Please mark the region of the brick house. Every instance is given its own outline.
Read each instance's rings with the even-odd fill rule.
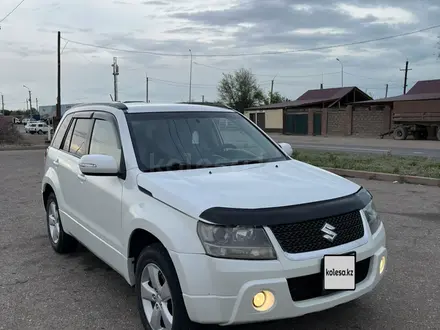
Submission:
[[[356,87],[343,87],[339,88],[333,88],[309,90],[294,101],[280,103],[245,109],[244,114],[262,128],[269,132],[279,132],[285,134],[312,135],[326,135],[330,134],[343,135],[351,134],[347,126],[348,117],[353,114],[351,109],[349,115],[347,111],[347,106],[357,101],[364,101],[371,100],[371,97]]]

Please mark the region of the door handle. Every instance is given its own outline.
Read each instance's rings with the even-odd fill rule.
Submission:
[[[53,161],[53,164],[56,166],[60,165],[59,164],[59,159],[57,159]]]
[[[78,179],[81,181],[85,181],[86,180],[86,176],[83,174],[77,174]]]

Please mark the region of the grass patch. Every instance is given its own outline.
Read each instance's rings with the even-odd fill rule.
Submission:
[[[432,158],[404,156],[378,155],[356,154],[350,153],[328,152],[301,150],[296,150],[292,156],[297,160],[308,163],[315,166],[354,170],[367,171],[386,173],[427,177],[436,178],[440,178],[440,161]]]

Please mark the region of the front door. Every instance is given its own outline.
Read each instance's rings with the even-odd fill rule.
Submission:
[[[82,192],[85,205],[83,206],[84,218],[86,219],[88,228],[96,236],[106,243],[99,252],[105,260],[113,253],[112,249],[116,250],[120,253],[124,253],[121,240],[119,239],[121,231],[121,203],[123,187],[123,180],[117,176],[101,176],[85,175],[82,184],[83,187]],[[110,114],[95,112],[94,115],[95,120],[91,134],[89,154],[101,154],[113,156],[120,165],[122,154],[119,136],[114,123]]]
[[[265,113],[257,113],[257,124],[260,128],[264,130],[265,128]]]
[[[322,114],[320,113],[314,113],[313,116],[313,135],[321,135],[322,125]]]

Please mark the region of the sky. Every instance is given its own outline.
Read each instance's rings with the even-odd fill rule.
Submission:
[[[56,103],[57,87],[57,31],[61,31],[61,95],[62,103],[108,102],[113,91],[112,59],[116,56],[119,66],[118,86],[119,100],[146,100],[146,79],[148,75],[148,96],[151,103],[189,101],[190,72],[192,77],[191,100],[217,101],[217,86],[224,74],[242,68],[250,69],[256,77],[261,88],[268,93],[273,79],[274,89],[290,99],[295,99],[310,89],[337,87],[343,86],[357,86],[375,98],[383,98],[388,83],[388,96],[402,95],[405,61],[409,60],[408,89],[417,81],[440,78],[440,60],[437,55],[440,27],[410,35],[368,43],[316,50],[316,48],[352,43],[415,31],[440,24],[440,2],[436,0],[347,0],[343,1],[315,0],[145,0],[141,1],[129,0],[26,0],[0,24],[0,89],[7,109],[25,109],[29,88],[32,93],[32,104],[51,105]],[[21,0],[0,0],[0,20],[19,4]]]

